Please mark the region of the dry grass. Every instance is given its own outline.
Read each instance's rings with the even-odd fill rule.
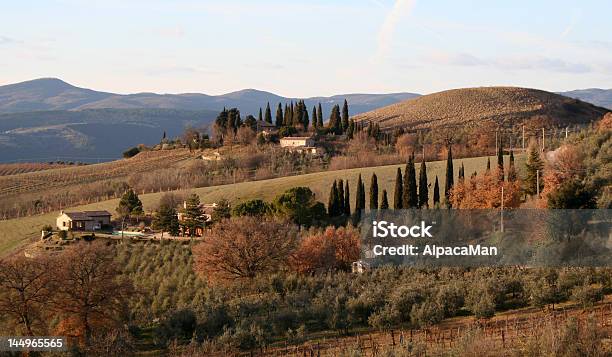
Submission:
[[[543,121],[547,124],[558,125],[590,123],[601,118],[608,110],[587,103],[541,90],[512,87],[481,87],[450,90],[419,97],[355,116],[355,121],[378,122],[383,129],[399,127],[407,127],[411,129],[429,129],[439,127],[458,127],[491,124],[506,126],[521,124],[525,121]]]
[[[314,191],[319,201],[326,203],[330,187],[335,179],[341,179],[348,180],[351,190],[351,196],[354,200],[358,175],[361,174],[365,182],[366,190],[369,190],[370,179],[373,173],[377,174],[380,194],[384,188],[388,191],[389,204],[393,204],[393,193],[396,170],[399,166],[404,169],[403,165],[394,165],[331,171],[257,181],[242,182],[235,184],[206,187],[182,191],[197,193],[203,202],[215,202],[223,198],[236,202],[256,198],[271,200],[280,193],[290,188],[298,186],[308,186]],[[0,256],[7,255],[39,237],[41,228],[45,225],[54,223],[58,212],[52,212],[46,214],[0,221]],[[437,161],[428,163],[427,167],[430,186],[430,198],[433,193],[433,182],[437,174],[441,190],[444,186],[445,161]],[[475,171],[483,172],[486,166],[487,157],[455,160],[455,176],[463,161],[466,171],[466,176]],[[107,210],[113,213],[118,203],[118,199],[104,201],[65,209],[68,210]],[[150,211],[154,209],[163,193],[151,193],[140,196],[146,211]],[[522,156],[518,156],[516,166],[521,167]],[[492,156],[491,161],[496,161]]]
[[[39,171],[61,168],[66,167],[74,167],[75,165],[64,164],[60,163],[10,163],[8,164],[0,164],[0,176],[6,176]]]

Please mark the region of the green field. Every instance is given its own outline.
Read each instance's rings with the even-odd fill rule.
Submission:
[[[366,192],[369,192],[370,179],[373,173],[377,173],[380,195],[383,189],[387,189],[390,206],[393,204],[393,193],[397,166],[403,169],[405,165],[389,165],[383,166],[331,171],[295,176],[225,185],[200,188],[185,191],[197,193],[204,203],[214,202],[224,198],[234,202],[256,198],[271,200],[280,193],[290,188],[298,186],[307,186],[312,189],[319,201],[327,205],[327,199],[331,185],[335,179],[349,180],[351,192],[351,203],[354,204],[356,183],[360,172],[365,182]],[[47,214],[0,221],[0,256],[5,256],[38,238],[42,227],[47,224],[54,225],[58,211]],[[430,190],[430,200],[433,194],[433,182],[437,174],[441,190],[444,188],[446,161],[436,161],[427,163],[428,181],[431,185]],[[462,161],[465,166],[465,172],[468,177],[475,171],[482,173],[486,167],[487,157],[454,160],[455,178]],[[107,210],[113,214],[119,199],[115,199],[96,203],[68,208],[65,211],[94,210]],[[146,211],[152,210],[163,193],[151,193],[140,196]],[[517,168],[521,167],[523,155],[517,155],[516,162]],[[496,163],[496,157],[491,157],[492,166]],[[417,175],[421,164],[417,163]],[[506,156],[505,163],[509,162]]]

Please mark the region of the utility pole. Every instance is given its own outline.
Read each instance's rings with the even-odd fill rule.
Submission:
[[[542,128],[542,152],[544,152],[545,144],[545,130],[546,129]]]
[[[525,127],[523,123],[522,128],[522,148],[524,152],[525,149]]]
[[[569,138],[568,137],[568,128],[566,125],[565,132],[565,139]]]
[[[501,201],[500,220],[500,230],[503,234],[504,230],[504,218],[503,214],[504,206],[504,188],[502,183],[501,190]]]
[[[536,186],[537,194],[537,198],[540,198],[540,190],[539,186],[540,176],[539,170],[536,170]]]
[[[498,129],[496,129],[495,136],[495,155],[498,151]]]

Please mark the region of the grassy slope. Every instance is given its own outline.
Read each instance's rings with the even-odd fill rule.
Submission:
[[[393,205],[393,194],[396,171],[398,167],[404,168],[404,164],[384,166],[332,171],[258,181],[245,182],[232,185],[224,185],[194,189],[188,191],[198,193],[203,202],[212,202],[225,198],[233,202],[255,198],[271,200],[280,193],[290,188],[298,186],[308,186],[315,192],[318,199],[326,205],[330,187],[334,179],[348,179],[351,192],[351,201],[354,205],[356,183],[360,172],[365,182],[367,196],[371,176],[374,172],[378,175],[379,192],[382,196],[382,189],[387,189],[390,206]],[[46,224],[54,225],[57,212],[47,214],[8,220],[0,221],[0,256],[7,255],[40,236],[40,229]],[[485,170],[487,157],[462,159],[454,161],[455,177],[462,162],[464,163],[467,177],[475,171],[480,173]],[[430,198],[433,194],[433,182],[438,175],[441,191],[444,187],[445,160],[427,163],[428,180],[431,184],[430,191]],[[107,210],[113,213],[118,203],[118,199],[74,207],[66,210]],[[152,193],[140,196],[146,211],[153,209],[163,193]],[[521,166],[521,156],[517,156],[517,167]],[[496,161],[496,157],[491,157],[492,166]],[[417,176],[419,166],[417,163]]]

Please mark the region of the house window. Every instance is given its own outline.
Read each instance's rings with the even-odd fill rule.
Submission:
[[[66,223],[68,222],[64,221],[62,223],[64,228],[65,226],[66,228]]]

